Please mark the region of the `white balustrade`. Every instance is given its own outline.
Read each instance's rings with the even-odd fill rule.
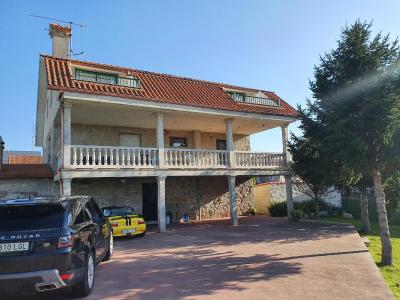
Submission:
[[[71,168],[152,168],[158,168],[158,148],[152,148],[120,147],[107,146],[85,145],[71,145]],[[169,148],[164,149],[164,168],[175,169],[224,169],[229,168],[229,152],[221,150],[195,149]],[[285,167],[285,158],[283,153],[269,153],[238,151],[234,151],[234,169],[266,169],[280,167]]]
[[[262,168],[281,167],[285,167],[285,159],[284,154],[280,153],[273,153],[253,152],[239,151],[235,151],[235,158],[236,168]]]
[[[123,147],[102,146],[88,145],[71,145],[72,168],[155,168],[158,163],[158,148],[145,148]]]
[[[170,148],[165,148],[165,166],[168,168],[226,168],[228,163],[227,159],[228,155],[228,151],[214,150],[187,149]]]

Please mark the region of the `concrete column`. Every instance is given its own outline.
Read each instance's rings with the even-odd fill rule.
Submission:
[[[164,114],[159,112],[158,114],[157,112],[157,145],[159,156],[158,155],[159,163],[159,168],[163,168],[164,166],[164,151],[165,153],[164,146]]]
[[[227,119],[225,120],[226,126],[226,135],[227,151],[229,151],[229,155],[228,164],[230,168],[234,168],[235,166],[234,152],[233,141],[233,119]]]
[[[286,163],[290,162],[290,157],[289,153],[287,149],[288,145],[288,124],[286,124],[281,126],[282,140],[282,152],[284,156],[285,160]]]
[[[193,132],[193,136],[194,148],[197,149],[201,149],[201,131],[197,130],[194,130]]]
[[[238,221],[237,204],[236,197],[235,184],[236,176],[230,176],[232,175],[228,176],[229,191],[230,199],[230,213],[231,221],[232,225],[238,225]]]
[[[71,185],[72,179],[70,178],[63,178],[62,181],[62,196],[71,196]]]
[[[290,220],[291,215],[291,211],[292,213],[294,207],[293,200],[293,195],[292,180],[292,176],[290,175],[285,175],[286,191],[287,205],[287,209],[288,217]]]
[[[62,106],[63,122],[62,126],[63,126],[63,162],[64,168],[69,168],[71,164],[71,113],[72,103],[65,101],[64,101]]]
[[[165,185],[166,177],[163,177],[159,176],[161,177],[157,177],[158,189],[158,226],[159,232],[165,232],[166,230],[166,214],[165,193]]]

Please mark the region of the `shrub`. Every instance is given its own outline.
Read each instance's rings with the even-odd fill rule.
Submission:
[[[295,210],[291,211],[291,219],[296,222],[303,218],[303,216],[304,216],[302,211],[298,209],[293,209]]]
[[[286,202],[274,202],[270,204],[269,209],[271,216],[276,217],[283,217],[287,216],[287,207]]]
[[[309,217],[307,218],[315,217],[315,205],[313,200],[306,200],[308,201],[294,202],[294,210],[299,210],[302,214],[302,218]],[[269,210],[272,217],[287,217],[287,207],[286,202],[274,202],[270,204]],[[319,203],[319,211],[328,211],[328,215],[332,215],[339,210],[339,209],[326,202],[322,200]]]

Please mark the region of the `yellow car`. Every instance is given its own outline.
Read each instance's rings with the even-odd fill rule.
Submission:
[[[123,236],[138,236],[143,237],[146,232],[146,225],[144,219],[139,215],[135,213],[133,208],[125,206],[110,206],[108,207],[103,207],[102,210],[104,216],[107,217],[112,227],[114,237]]]

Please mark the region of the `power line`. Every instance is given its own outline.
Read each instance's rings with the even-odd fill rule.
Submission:
[[[82,24],[77,23],[70,21],[62,20],[54,18],[41,16],[35,15],[30,15],[28,16],[42,19],[50,20],[67,24],[71,25],[75,25],[83,28],[87,28],[89,26]]]

